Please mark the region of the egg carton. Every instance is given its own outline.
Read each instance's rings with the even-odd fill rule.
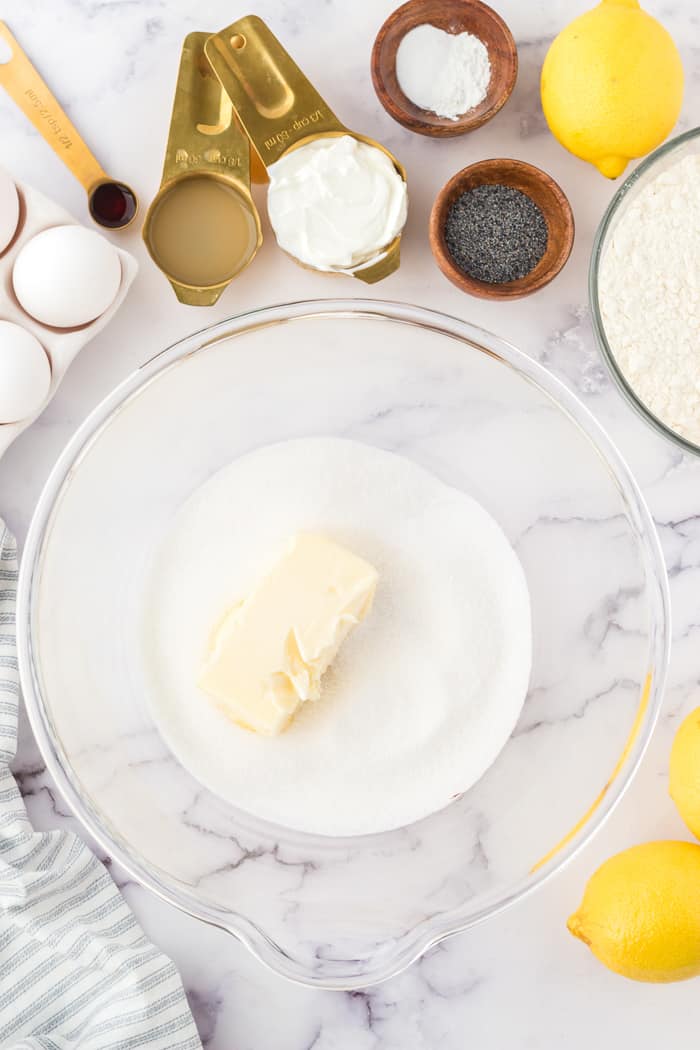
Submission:
[[[51,381],[48,394],[38,411],[19,422],[0,424],[0,458],[10,445],[44,410],[56,391],[68,368],[80,350],[108,324],[124,300],[138,270],[138,264],[130,254],[112,244],[119,257],[122,270],[122,278],[118,293],[110,307],[94,321],[76,328],[64,329],[47,326],[35,320],[22,309],[13,291],[12,274],[15,259],[23,246],[37,234],[48,228],[65,225],[80,225],[71,214],[32,187],[14,180],[20,199],[20,217],[17,231],[10,245],[0,256],[0,319],[14,322],[31,332],[40,342],[48,356],[51,367]]]

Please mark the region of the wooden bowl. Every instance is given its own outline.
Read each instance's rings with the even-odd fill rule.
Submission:
[[[496,300],[517,299],[528,295],[547,285],[563,268],[572,250],[575,230],[573,214],[568,199],[557,183],[543,171],[522,161],[511,159],[491,159],[475,163],[455,174],[440,191],[432,208],[429,230],[431,250],[443,274],[461,290],[478,297]],[[497,284],[485,282],[471,277],[456,264],[447,247],[444,232],[448,212],[453,202],[463,193],[483,184],[501,184],[519,190],[531,198],[539,207],[546,222],[548,234],[547,249],[539,262],[526,276],[510,282]]]
[[[373,47],[371,62],[372,79],[376,93],[383,107],[395,120],[410,130],[427,136],[440,137],[457,136],[482,126],[502,108],[512,92],[517,76],[518,62],[516,45],[510,30],[498,14],[479,0],[409,0],[390,15],[379,31]],[[405,96],[399,86],[396,73],[396,54],[402,39],[410,30],[426,23],[454,34],[468,32],[482,40],[487,48],[491,65],[491,77],[486,96],[479,104],[454,121],[418,107]]]

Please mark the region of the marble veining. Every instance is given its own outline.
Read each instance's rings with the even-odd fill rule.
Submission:
[[[178,912],[138,885],[97,849],[151,938],[178,963],[205,1047],[216,1050],[434,1050],[501,1050],[508,1048],[587,1050],[593,1044],[609,1050],[633,1040],[637,1050],[652,1050],[672,1037],[678,1050],[697,1046],[694,983],[650,990],[608,975],[564,930],[565,917],[576,904],[586,877],[604,856],[635,841],[687,834],[667,797],[666,778],[671,737],[684,714],[700,702],[697,656],[700,549],[700,464],[651,432],[627,407],[611,384],[596,348],[587,311],[587,265],[595,226],[615,187],[560,149],[546,130],[537,99],[538,70],[548,42],[560,26],[588,6],[587,0],[498,0],[494,4],[513,29],[520,50],[520,76],[512,100],[493,123],[468,138],[434,144],[395,126],[375,100],[367,70],[373,36],[394,2],[361,0],[351,6],[320,0],[261,0],[255,11],[269,19],[343,120],[385,142],[408,168],[412,204],[398,274],[368,291],[346,280],[341,288],[296,267],[273,249],[269,228],[259,259],[206,315],[177,304],[162,277],[148,261],[135,229],[119,240],[142,261],[142,273],[119,316],[76,361],[47,412],[0,460],[0,511],[22,541],[39,490],[60,448],[94,404],[118,381],[159,349],[197,327],[249,307],[277,301],[340,294],[394,298],[444,310],[496,332],[541,362],[582,398],[618,444],[645,492],[658,527],[670,575],[674,622],[674,647],[667,696],[658,730],[634,784],[604,830],[576,861],[536,894],[489,922],[439,945],[400,976],[367,991],[329,993],[301,988],[272,975],[231,938]],[[146,204],[158,185],[180,42],[191,29],[216,29],[248,11],[217,0],[195,8],[184,0],[56,0],[50,11],[38,0],[6,3],[3,14],[108,170],[134,184]],[[555,283],[531,300],[503,305],[468,300],[441,278],[428,253],[426,226],[433,195],[451,173],[472,160],[499,155],[522,157],[552,172],[572,200],[578,233],[571,261]],[[313,864],[274,843],[232,842],[230,831],[193,791],[177,799],[194,836],[213,841],[207,869],[196,876],[216,882],[231,863],[271,878],[283,922],[295,923],[298,897],[317,876]],[[85,196],[7,99],[0,99],[1,163],[86,220]],[[78,827],[46,772],[25,722],[15,771],[37,827]],[[689,0],[650,0],[645,6],[664,21],[681,46],[687,73],[686,101],[679,130],[694,125],[700,99],[700,55],[696,6]],[[636,593],[633,586],[602,596],[589,624],[591,646],[605,644],[610,618],[632,632]],[[408,444],[435,432],[429,397],[411,388],[389,410],[400,413]],[[631,701],[632,683],[600,674],[583,683],[571,716],[595,720],[596,701],[610,690]],[[564,672],[553,662],[520,733],[522,746],[551,729],[546,686]],[[487,878],[492,857],[489,826],[478,809],[470,814],[468,849]],[[565,501],[549,521],[512,523],[520,544],[539,542],[558,521],[570,521]],[[604,529],[612,542],[615,522],[604,507],[590,507],[583,526]],[[157,741],[138,741],[138,762],[168,761]],[[381,413],[371,413],[362,424],[375,435],[388,425]],[[423,832],[409,829],[398,841],[403,850],[414,850]],[[435,901],[456,890],[447,877],[434,885]],[[315,949],[332,958],[337,947],[328,943]]]

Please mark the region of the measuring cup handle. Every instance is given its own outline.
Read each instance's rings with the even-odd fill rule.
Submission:
[[[4,39],[11,51],[11,57],[6,63],[0,63],[0,83],[29,120],[68,168],[88,192],[98,183],[108,177],[81,137],[4,22],[0,21],[0,38]]]
[[[206,57],[231,100],[248,135],[266,167],[272,164],[294,143],[307,136],[328,132],[341,132],[346,130],[325,101],[305,76],[264,22],[256,16],[246,16],[208,39],[205,48]]]
[[[215,76],[204,55],[204,46],[209,34],[202,32],[191,32],[185,39],[182,49],[162,177],[163,183],[189,172],[197,174],[207,173],[220,175],[228,181],[236,181],[249,190],[250,149],[248,140],[233,111],[231,102]]]

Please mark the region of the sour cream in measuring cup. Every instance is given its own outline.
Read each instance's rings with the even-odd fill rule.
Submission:
[[[374,262],[402,230],[407,218],[407,186],[389,157],[381,149],[347,135],[316,139],[287,153],[268,169],[269,177],[268,210],[271,223],[280,247],[302,263],[321,271],[352,272]]]

